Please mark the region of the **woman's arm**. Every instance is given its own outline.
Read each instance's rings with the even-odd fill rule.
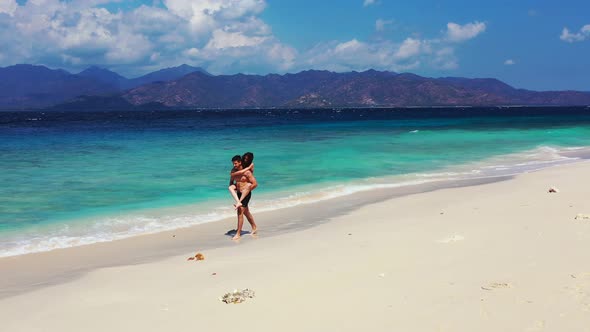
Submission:
[[[241,170],[239,170],[234,172],[232,169],[232,172],[230,174],[231,177],[238,175],[243,175],[247,172],[252,170],[254,166],[254,163],[252,163],[252,164],[245,168]]]

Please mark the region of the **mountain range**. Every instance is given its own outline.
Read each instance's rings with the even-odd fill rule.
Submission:
[[[417,106],[478,106],[501,105],[590,105],[590,92],[570,91],[534,91],[519,89],[493,78],[466,78],[454,77],[432,78],[406,73],[370,70],[362,72],[337,73],[328,71],[309,70],[293,74],[246,75],[242,74],[213,76],[201,68],[184,65],[162,70],[132,79],[128,79],[114,72],[96,67],[89,68],[77,74],[71,74],[62,70],[54,70],[41,66],[17,65],[0,69],[0,109],[22,109],[46,107],[68,110],[157,108],[266,108],[281,107],[298,108],[321,107],[394,107]]]
[[[61,69],[50,69],[44,66],[23,64],[0,68],[0,109],[26,109],[43,108],[75,100],[82,96],[87,96],[107,98],[114,98],[128,89],[155,82],[172,80],[180,78],[189,73],[200,72],[206,75],[211,75],[201,68],[184,65],[176,67],[163,69],[137,78],[129,79],[109,70],[93,66],[77,74],[73,74]]]

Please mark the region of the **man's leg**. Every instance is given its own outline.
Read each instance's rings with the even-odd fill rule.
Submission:
[[[256,234],[257,232],[257,226],[252,215],[249,210],[249,207],[246,207],[242,209],[244,209],[244,213],[243,213],[246,217],[252,228],[252,234]]]
[[[243,225],[244,217],[244,209],[243,207],[239,207],[237,210],[237,217],[238,221],[237,224],[237,228],[236,233],[232,239],[235,240],[240,239]]]

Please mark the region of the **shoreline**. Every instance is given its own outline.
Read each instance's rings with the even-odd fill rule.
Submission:
[[[0,299],[35,290],[44,287],[69,282],[97,269],[154,262],[187,252],[230,247],[236,245],[226,233],[235,228],[235,217],[226,217],[221,219],[153,233],[141,234],[114,240],[4,257],[0,257],[0,274],[8,276],[0,280]],[[590,163],[588,151],[584,149],[582,154],[578,155],[576,150],[571,151],[571,157],[579,158],[559,163],[535,164],[536,168],[513,174],[466,178],[437,179],[421,183],[381,188],[375,188],[313,202],[259,212],[253,211],[257,223],[263,237],[272,237],[291,232],[297,232],[314,227],[369,205],[402,197],[453,188],[477,186],[514,179],[524,174],[579,164]],[[249,224],[245,220],[244,231],[249,232]],[[125,252],[126,256],[118,256],[118,252]],[[284,215],[294,216],[285,220]],[[37,264],[40,260],[47,264]]]
[[[227,246],[204,250],[193,246],[180,254],[147,261],[95,269],[73,279],[0,299],[0,309],[5,315],[2,325],[12,332],[37,330],[66,332],[132,329],[146,332],[170,329],[182,331],[197,328],[215,331],[233,331],[237,321],[245,331],[272,331],[279,327],[286,331],[475,331],[590,331],[590,215],[589,188],[583,185],[589,178],[590,162],[580,162],[523,174],[501,181],[469,186],[459,186],[375,200],[338,211],[337,216],[327,205],[303,209],[296,224],[278,227],[276,236],[263,233],[257,238],[246,236],[237,247],[227,238]],[[253,289],[257,296],[240,305],[226,305],[217,298],[237,287]],[[109,254],[121,259],[138,249],[126,241],[129,247],[105,246],[85,250],[85,254]],[[57,262],[37,255],[32,261],[42,272]],[[202,251],[206,259],[200,262],[187,262],[186,258],[196,250]],[[76,257],[92,260],[91,256],[82,257],[79,250],[73,250],[63,259]],[[553,194],[546,192],[552,185],[560,191]],[[587,214],[589,219],[573,219],[578,214]],[[275,217],[289,218],[282,209]],[[273,219],[266,226],[270,234]],[[178,232],[177,239],[189,236]]]
[[[229,247],[237,245],[226,233],[235,228],[235,216],[215,221],[154,233],[144,234],[110,241],[11,256],[0,257],[0,274],[7,277],[0,279],[0,299],[45,287],[72,281],[94,270],[111,267],[149,263],[161,260],[188,252]],[[273,237],[292,232],[297,232],[314,227],[368,205],[402,197],[451,188],[476,186],[513,179],[514,175],[467,179],[454,179],[434,181],[399,187],[373,189],[335,198],[257,213],[252,211],[259,227],[259,237]],[[248,232],[241,236],[247,238],[249,234],[249,225],[245,220],[243,231]],[[125,257],[118,256],[118,252],[125,252]],[[293,216],[285,219],[285,215]]]
[[[368,192],[390,191],[395,195],[396,191],[405,192],[405,187],[438,187],[437,183],[494,181],[499,179],[546,168],[580,162],[590,159],[590,146],[556,147],[542,145],[532,149],[513,153],[496,155],[489,158],[450,166],[425,172],[409,173],[388,176],[351,179],[344,185],[327,184],[327,187],[316,184],[301,185],[298,190],[303,190],[303,197],[285,192],[278,192],[280,199],[276,200],[271,191],[258,196],[253,207],[257,211],[264,213],[278,211],[291,208],[299,208],[318,202],[322,203],[343,199],[348,200],[347,196],[364,195]],[[108,243],[138,237],[164,233],[197,226],[202,224],[221,222],[233,218],[231,209],[225,209],[225,204],[216,201],[212,210],[207,208],[204,203],[183,203],[171,206],[167,205],[93,215],[65,220],[62,226],[70,229],[67,233],[51,235],[57,231],[50,228],[54,225],[42,226],[48,228],[35,235],[35,242],[24,239],[5,239],[14,246],[3,250],[0,259],[104,243]],[[89,224],[99,226],[91,233],[84,233],[84,228]],[[117,231],[110,230],[120,219],[123,226]],[[548,160],[546,156],[529,157],[547,153],[554,154]],[[291,199],[298,202],[294,204],[290,203]],[[142,221],[136,222],[137,217]],[[55,237],[60,240],[54,242]],[[101,234],[97,239],[96,234]]]

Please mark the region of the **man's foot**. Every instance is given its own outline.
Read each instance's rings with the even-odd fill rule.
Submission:
[[[255,227],[253,228],[252,229],[251,234],[254,235],[258,234],[257,233],[257,228]]]
[[[232,237],[232,240],[236,241],[234,240],[238,240],[242,237],[241,236],[240,234],[236,234],[236,235]]]

